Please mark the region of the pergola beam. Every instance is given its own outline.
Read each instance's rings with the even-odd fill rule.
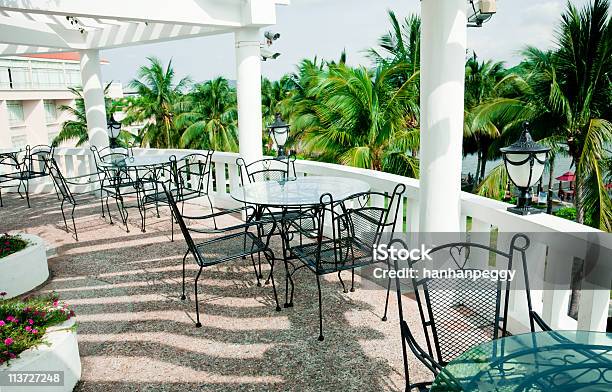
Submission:
[[[67,35],[61,36],[53,29],[47,25],[24,19],[18,20],[12,17],[0,16],[0,39],[4,44],[21,45],[31,45],[35,43],[38,46],[71,49],[78,43],[74,41],[75,37]],[[71,44],[62,38],[63,37],[73,40]],[[84,44],[83,39],[80,44]]]
[[[243,25],[243,12],[244,2],[240,0],[174,0],[152,4],[150,0],[107,0],[103,2],[95,1],[69,0],[0,0],[0,10],[11,10],[29,13],[83,17],[145,22],[213,26],[239,27]],[[263,5],[274,2],[274,0],[256,0]]]

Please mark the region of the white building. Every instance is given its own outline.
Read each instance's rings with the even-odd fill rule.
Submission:
[[[81,86],[80,57],[78,51],[52,54],[33,54],[22,56],[0,57],[0,148],[13,147],[22,147],[26,145],[50,144],[54,137],[59,133],[62,123],[70,118],[68,114],[59,110],[60,105],[74,105],[74,94],[67,88]],[[121,86],[114,86],[113,91],[121,91]]]

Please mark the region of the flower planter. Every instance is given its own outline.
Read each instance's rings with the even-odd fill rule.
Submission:
[[[12,298],[29,291],[46,281],[49,275],[46,253],[46,247],[44,241],[39,237],[27,234],[19,234],[20,237],[28,241],[29,245],[25,249],[0,259],[0,292],[7,292],[5,299]]]
[[[72,328],[75,324],[74,317],[56,326],[48,328],[44,336],[44,343],[22,352],[17,359],[11,360],[9,364],[0,365],[0,373],[8,371],[15,372],[63,372],[63,385],[59,386],[46,385],[34,386],[0,386],[1,392],[34,391],[57,392],[72,391],[81,376],[81,366],[76,331]]]

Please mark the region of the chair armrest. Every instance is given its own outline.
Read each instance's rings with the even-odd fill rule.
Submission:
[[[90,173],[92,174],[88,174],[70,177],[64,177],[64,178],[66,182],[67,183],[71,185],[85,185],[93,183],[100,182],[100,180],[98,179],[93,179],[92,181],[91,177],[96,177],[98,173]],[[82,178],[88,178],[88,181],[83,183],[77,182],[72,180],[77,180]]]
[[[201,220],[219,217],[222,216],[237,213],[244,211],[246,211],[248,217],[249,213],[248,210],[252,210],[254,213],[254,208],[249,206],[245,207],[243,207],[232,209],[226,210],[219,212],[207,215],[195,216],[182,215],[184,219],[197,220]]]

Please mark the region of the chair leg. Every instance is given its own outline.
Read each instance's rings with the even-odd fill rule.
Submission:
[[[182,291],[181,300],[185,300],[186,299],[185,290],[185,283],[186,285],[185,278],[185,266],[186,258],[189,252],[189,249],[188,249],[185,254],[182,260]]]
[[[62,200],[60,207],[62,215],[65,225],[65,229],[68,234],[69,232],[69,231],[66,218],[65,215],[63,207],[64,207],[64,200]]]
[[[316,273],[317,284],[318,294],[319,310],[319,314],[320,334],[318,338],[319,342],[324,340],[323,331],[323,324],[322,303],[322,298],[320,280],[320,275]]]
[[[198,280],[200,276],[203,269],[203,267],[200,267],[199,271],[195,279],[195,291],[194,289],[195,295],[196,315],[196,328],[200,328],[202,325],[200,321],[199,309],[198,294]]]
[[[103,190],[101,186],[100,191],[100,197],[101,209],[102,215],[101,213],[102,218],[105,218],[104,205],[103,194]],[[108,200],[108,195],[106,198],[107,202]],[[109,214],[110,216],[110,213]]]
[[[171,217],[171,242],[174,242],[174,211],[173,213],[172,207],[170,207]]]
[[[110,222],[110,225],[113,225],[114,223],[112,219],[112,214],[111,216],[108,200],[108,194],[105,199],[106,206]]]
[[[278,301],[277,291],[275,285],[274,276],[273,278],[274,260],[274,255],[265,254],[265,255],[268,260],[270,264],[271,270],[270,275],[270,279],[272,283],[273,291],[275,299],[276,307],[276,312],[281,311],[281,308]]]
[[[25,189],[26,199],[28,207],[29,208],[31,208],[29,196],[29,180],[26,180],[25,183]]]
[[[381,320],[383,321],[387,321],[387,316],[389,299],[391,283],[391,278],[388,278],[388,282],[386,296],[385,306],[384,310],[384,314]]]
[[[250,258],[251,256],[252,263],[257,280],[257,286],[260,287],[262,286],[259,275],[257,269],[253,254],[251,254]]]
[[[345,293],[348,293],[348,291],[345,286],[344,282],[341,276],[341,271],[338,271],[338,277],[343,289],[344,294]]]
[[[0,188],[0,207],[3,207],[2,192],[1,186]]]
[[[73,205],[71,213],[71,217],[73,225],[75,235],[75,239],[78,243],[78,235],[76,226],[75,222],[74,213],[76,206],[77,205]]]
[[[354,284],[355,272],[354,267],[351,271],[351,285],[350,292],[355,292]]]

